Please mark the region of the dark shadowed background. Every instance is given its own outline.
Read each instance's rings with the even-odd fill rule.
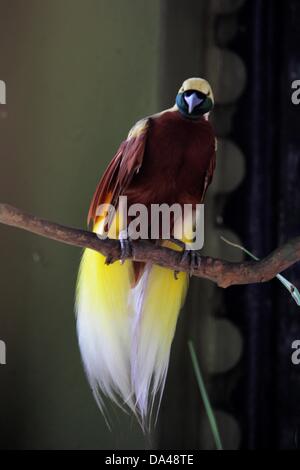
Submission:
[[[48,219],[85,228],[87,209],[98,179],[130,127],[140,118],[172,105],[181,82],[189,76],[204,76],[210,80],[217,98],[212,120],[219,140],[217,171],[206,201],[206,253],[237,261],[243,259],[242,254],[220,241],[220,234],[241,243],[261,257],[289,238],[300,234],[300,194],[298,188],[300,173],[300,108],[291,103],[291,82],[300,78],[299,25],[300,5],[299,1],[243,0],[116,0],[0,0],[0,80],[5,81],[7,89],[6,104],[0,105],[0,199]],[[211,449],[214,445],[197,387],[187,347],[187,340],[193,338],[226,449],[291,449],[300,447],[300,367],[291,363],[291,343],[300,337],[300,310],[276,280],[261,286],[233,287],[224,293],[210,282],[192,280],[187,302],[179,320],[167,383],[157,427],[151,438],[145,438],[133,420],[116,411],[116,427],[109,433],[91,394],[82,369],[77,343],[73,307],[75,286],[80,250],[2,226],[0,231],[0,340],[6,341],[7,365],[0,365],[0,449],[138,449],[142,448]],[[298,264],[286,274],[291,281],[300,287],[300,269]]]

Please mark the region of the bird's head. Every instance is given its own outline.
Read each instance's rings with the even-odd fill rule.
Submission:
[[[210,85],[205,79],[199,78],[190,78],[185,80],[180,88],[176,97],[176,104],[180,112],[186,117],[192,119],[196,119],[206,114],[213,108],[214,104],[214,99],[212,90]]]

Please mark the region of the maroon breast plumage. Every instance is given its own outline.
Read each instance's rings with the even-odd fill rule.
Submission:
[[[128,196],[129,203],[143,203],[147,205],[153,203],[166,203],[170,204],[177,203],[200,203],[203,199],[205,190],[211,179],[215,166],[215,138],[211,124],[203,117],[197,120],[190,120],[184,117],[177,111],[169,111],[150,119],[142,165],[138,173],[134,177],[124,194]]]

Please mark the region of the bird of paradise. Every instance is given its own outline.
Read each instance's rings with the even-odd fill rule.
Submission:
[[[104,230],[104,215],[98,208],[108,203],[116,207],[116,216],[109,222],[108,235],[120,238],[123,262],[108,265],[104,256],[89,249],[85,250],[81,263],[78,280],[76,302],[78,336],[84,367],[94,395],[102,411],[106,414],[103,397],[107,396],[122,407],[132,410],[144,428],[155,405],[158,410],[165,383],[172,343],[179,313],[186,295],[189,275],[182,272],[176,275],[170,270],[153,264],[132,261],[127,259],[130,248],[130,241],[126,235],[125,221],[117,217],[119,196],[127,196],[129,206],[138,203],[150,208],[151,204],[188,204],[195,205],[203,202],[206,191],[212,179],[216,161],[216,141],[213,129],[208,118],[214,104],[213,92],[208,82],[201,78],[191,78],[184,81],[178,92],[175,105],[171,108],[138,121],[132,128],[104,173],[92,200],[87,221],[93,223],[93,231],[101,236]],[[184,238],[183,257],[189,257],[192,269],[194,264],[201,262],[199,255],[190,250],[190,239]],[[182,250],[176,243],[164,240],[157,242],[177,250]]]

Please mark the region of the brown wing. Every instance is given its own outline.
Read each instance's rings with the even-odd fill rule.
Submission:
[[[122,142],[115,156],[107,168],[98,185],[94,194],[90,207],[88,215],[88,224],[96,219],[97,208],[101,204],[109,203],[116,207],[117,202],[119,197],[122,193],[129,185],[134,175],[138,171],[142,164],[149,125],[149,117],[138,122],[130,131],[126,140]]]

